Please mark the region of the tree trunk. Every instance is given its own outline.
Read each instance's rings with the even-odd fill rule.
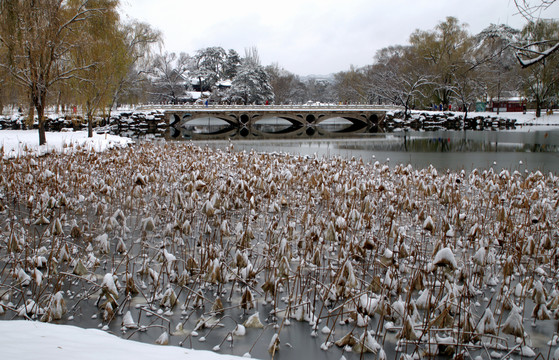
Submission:
[[[44,106],[41,104],[36,104],[36,108],[38,117],[38,121],[39,127],[38,125],[39,137],[39,145],[45,145],[46,143],[45,121],[44,114]]]
[[[93,112],[89,101],[87,101],[86,108],[87,119],[88,125],[88,138],[92,138],[93,136],[93,119],[92,114]]]
[[[91,138],[93,137],[93,122],[91,114],[88,113],[88,137]]]
[[[30,101],[29,107],[29,111],[27,120],[25,124],[27,129],[32,129],[33,127],[35,111],[35,107],[36,107],[35,103],[32,98]]]
[[[45,118],[44,114],[45,110],[46,98],[46,92],[42,91],[38,91],[38,94],[33,94],[32,101],[34,105],[37,112],[38,120],[39,141],[39,145],[46,145]]]
[[[536,98],[536,116],[537,118],[541,117],[541,113],[542,105],[540,100],[538,99],[540,98]]]
[[[405,105],[404,114],[404,120],[407,120],[408,118],[408,104],[406,101]]]

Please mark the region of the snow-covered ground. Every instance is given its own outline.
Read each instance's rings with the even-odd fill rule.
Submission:
[[[59,325],[37,322],[19,320],[17,321],[0,321],[0,357],[4,359],[33,360],[37,359],[48,360],[55,360],[78,359],[82,360],[117,359],[151,360],[156,359],[169,359],[196,360],[214,359],[223,360],[240,358],[235,356],[217,354],[213,352],[187,349],[174,346],[151,345],[134,341],[125,340],[97,329],[84,329],[67,325]]]
[[[38,156],[55,151],[59,153],[71,151],[75,149],[82,148],[98,152],[117,147],[122,147],[132,143],[132,139],[106,134],[96,134],[91,138],[87,138],[87,131],[67,132],[46,132],[47,144],[39,147],[39,136],[37,130],[0,130],[0,150],[3,150],[2,156],[5,158],[11,158],[29,154]]]
[[[534,111],[528,111],[525,115],[521,112],[502,112],[498,115],[493,112],[479,112],[469,113],[468,116],[497,116],[501,118],[508,119],[515,119],[517,125],[559,125],[559,112],[556,111],[553,115],[546,115],[544,110],[540,118],[537,118]]]

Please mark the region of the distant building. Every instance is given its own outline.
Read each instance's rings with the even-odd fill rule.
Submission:
[[[497,99],[488,99],[486,107],[486,111],[495,112],[523,112],[526,108],[526,99],[519,96],[504,96]]]

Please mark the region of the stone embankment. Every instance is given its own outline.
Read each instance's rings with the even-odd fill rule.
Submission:
[[[384,127],[388,129],[393,128],[433,129],[441,128],[452,129],[472,129],[495,128],[507,128],[515,126],[517,120],[511,119],[507,119],[495,116],[481,116],[474,113],[469,114],[465,120],[463,113],[443,112],[413,112],[406,120],[403,112],[397,112],[393,113],[388,113],[384,122]]]
[[[101,117],[95,117],[94,122],[94,127],[108,127],[112,130],[124,130],[147,129],[153,128],[166,127],[167,125],[164,119],[164,113],[158,109],[153,111],[125,111],[113,113],[108,120]],[[46,127],[48,131],[61,131],[65,129],[81,130],[87,127],[87,120],[80,116],[60,114],[47,115]],[[13,114],[15,115],[5,116],[0,115],[0,129],[12,129],[17,130],[34,128],[38,127],[37,118],[32,126],[27,125],[27,116],[23,114]]]
[[[449,129],[465,129],[504,128],[515,126],[516,120],[503,118],[495,116],[482,116],[472,113],[464,120],[463,113],[443,112],[414,112],[405,120],[403,112],[388,112],[382,126],[388,130],[395,128],[430,129],[444,128]],[[111,115],[109,120],[96,116],[94,127],[106,127],[110,130],[119,131],[164,128],[168,126],[164,118],[163,110],[153,110],[151,111],[127,111],[117,112]],[[45,127],[50,131],[61,131],[65,129],[81,130],[87,127],[87,121],[81,116],[58,114],[49,116]],[[0,129],[28,129],[37,127],[37,119],[32,126],[27,125],[27,116],[23,114],[17,114],[6,116],[0,115]]]

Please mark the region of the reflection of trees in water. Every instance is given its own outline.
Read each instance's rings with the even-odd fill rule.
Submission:
[[[507,143],[501,143],[493,141],[483,141],[467,139],[455,139],[440,137],[408,139],[404,139],[400,149],[401,151],[414,152],[559,152],[559,147],[555,145],[537,144]]]
[[[431,136],[428,132],[417,132],[383,133],[377,128],[368,126],[355,132],[350,131],[354,125],[350,123],[340,124],[321,124],[314,126],[299,126],[291,124],[264,124],[255,125],[251,127],[239,127],[223,124],[205,126],[199,124],[178,129],[173,127],[165,128],[139,128],[120,131],[113,129],[111,133],[140,140],[149,140],[158,138],[171,140],[236,139],[256,140],[263,139],[320,139],[324,140],[341,138],[352,139],[367,139],[366,143],[346,144],[341,147],[358,150],[363,149],[382,151],[417,152],[518,152],[545,153],[559,153],[559,145],[554,134],[543,133],[539,134],[517,133],[500,133],[497,137],[495,132],[465,132],[461,131],[433,132]]]

